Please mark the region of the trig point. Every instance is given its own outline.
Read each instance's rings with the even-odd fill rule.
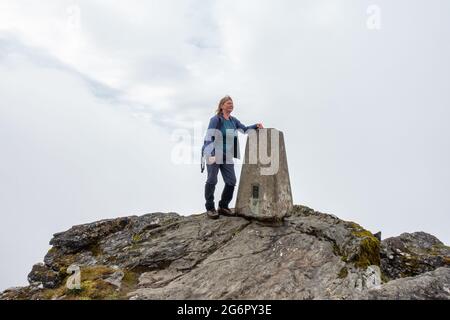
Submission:
[[[244,159],[243,162],[235,208],[236,215],[252,218],[259,220],[281,220],[293,209],[293,202],[283,133],[276,129],[268,128],[254,131],[248,135]]]

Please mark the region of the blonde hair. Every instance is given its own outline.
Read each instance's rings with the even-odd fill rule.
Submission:
[[[218,115],[223,113],[222,106],[228,101],[233,99],[228,95],[224,97],[220,100],[220,101],[216,110],[216,114]]]

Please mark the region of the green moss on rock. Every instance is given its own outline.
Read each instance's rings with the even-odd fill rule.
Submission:
[[[343,279],[347,277],[348,275],[348,269],[345,267],[343,267],[338,274],[338,278]]]
[[[132,243],[135,243],[133,244],[141,242],[143,238],[141,234],[134,234],[132,237]]]
[[[117,287],[103,280],[118,270],[107,266],[98,265],[98,266],[81,267],[81,289],[69,289],[66,287],[67,277],[60,287],[53,289],[46,289],[42,291],[41,298],[49,300],[52,299],[79,300],[96,300],[101,299],[105,300],[112,299],[120,299],[121,295]]]
[[[381,244],[379,240],[370,232],[366,230],[359,225],[355,223],[351,222],[350,224],[352,228],[352,234],[356,237],[360,239],[360,245],[359,252],[352,258],[351,262],[354,262],[357,267],[364,269],[371,265],[375,265],[380,266],[381,262],[380,255],[380,248]]]

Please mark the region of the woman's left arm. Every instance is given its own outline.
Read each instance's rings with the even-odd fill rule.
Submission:
[[[264,126],[260,123],[249,126],[246,126],[241,123],[237,118],[234,118],[236,122],[237,129],[240,129],[244,131],[244,133],[251,129],[262,129],[263,127]]]

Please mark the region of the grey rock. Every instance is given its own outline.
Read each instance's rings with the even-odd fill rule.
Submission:
[[[436,268],[438,259],[445,264],[447,257],[447,247],[434,237],[420,233],[387,239],[381,242],[370,232],[355,223],[342,220],[333,215],[316,211],[305,206],[296,205],[282,221],[263,222],[241,217],[222,217],[216,220],[208,219],[205,214],[182,216],[175,213],[155,213],[101,221],[74,227],[65,232],[56,234],[52,241],[53,247],[44,258],[44,263],[35,265],[29,277],[30,285],[26,287],[8,289],[0,295],[0,299],[73,299],[80,298],[63,287],[67,277],[67,267],[73,264],[81,266],[82,286],[90,289],[81,291],[92,299],[233,299],[386,299],[392,298],[431,299],[447,299],[449,285],[448,268]],[[412,277],[385,282],[393,275],[413,267],[418,274]],[[433,271],[427,274],[428,269],[407,265],[415,258],[433,262]]]
[[[391,281],[380,287],[369,291],[368,295],[368,299],[379,300],[427,300],[431,299],[438,300],[450,300],[450,268],[441,267],[433,271],[427,272],[418,276],[399,279]]]
[[[115,272],[110,276],[105,279],[104,280],[104,281],[113,285],[119,289],[121,288],[122,282],[123,279],[125,275],[123,271],[121,270],[116,266],[114,266],[114,269],[118,270]]]
[[[435,270],[440,267],[450,266],[450,247],[445,245],[435,237],[429,234],[422,232],[417,232],[413,233],[404,233],[397,237],[388,238],[382,241],[381,252],[381,265],[384,275],[390,279],[394,279],[419,275],[426,272]]]
[[[380,241],[382,240],[382,232],[378,232],[373,235]]]
[[[382,283],[381,276],[381,271],[379,266],[374,265],[372,266],[368,266],[363,276],[363,280],[365,283],[365,285],[368,289],[380,287]]]
[[[94,244],[100,239],[125,228],[130,221],[129,217],[105,220],[92,223],[75,226],[65,232],[54,234],[53,238],[51,239],[50,244],[56,247],[61,248],[66,252],[75,252]]]
[[[62,278],[60,274],[42,263],[39,263],[34,265],[31,271],[28,275],[28,280],[30,284],[38,284],[36,285],[42,284],[43,287],[48,288],[55,288],[61,284]]]
[[[43,289],[41,284],[35,284],[37,283],[24,287],[13,287],[6,290],[1,293],[0,294],[0,300],[32,300],[39,299],[39,295],[42,291]]]
[[[165,285],[155,285],[155,282],[146,283],[145,278],[140,281],[140,288],[128,295],[134,299],[328,299],[351,298],[359,293],[354,290],[358,281],[362,279],[365,270],[356,269],[352,264],[348,265],[350,275],[343,279],[338,278],[339,271],[347,265],[335,252],[333,243],[324,238],[319,240],[316,236],[298,232],[295,228],[295,219],[286,224],[275,226],[253,223],[248,225],[227,242],[215,250],[204,260],[199,263],[196,268],[182,275],[172,272],[164,278],[163,271],[155,274],[161,277]]]

